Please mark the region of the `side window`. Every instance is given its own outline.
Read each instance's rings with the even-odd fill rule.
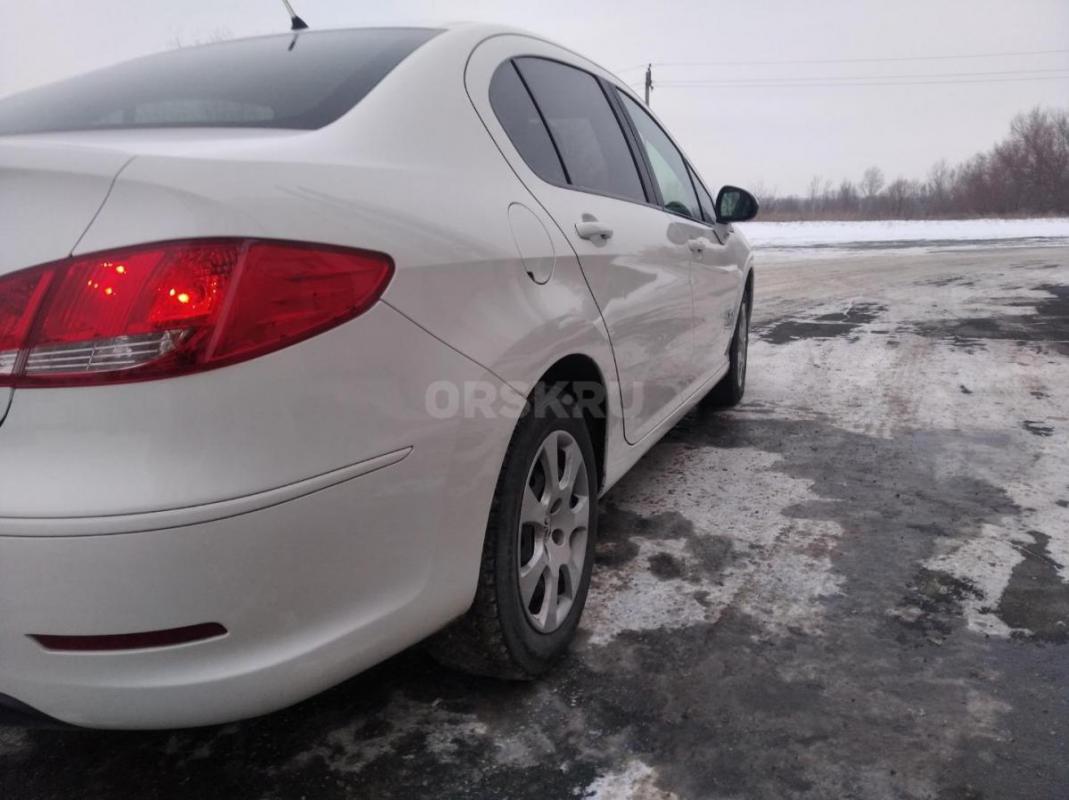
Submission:
[[[555,183],[567,183],[567,178],[548,132],[535,105],[511,61],[506,61],[496,69],[490,85],[490,101],[495,114],[515,147],[529,167],[540,177],[547,181]]]
[[[668,210],[698,219],[702,218],[699,202],[685,160],[660,127],[642,107],[623,92],[617,92],[625,109],[632,120],[648,157],[653,174],[661,193],[664,207]]]
[[[702,217],[706,222],[712,224],[716,222],[715,202],[693,170],[689,170],[693,184],[697,191],[701,207]]]
[[[643,202],[646,198],[637,167],[619,122],[597,80],[590,73],[556,62],[540,58],[524,57],[515,62],[543,116],[559,151],[571,184],[578,188]]]

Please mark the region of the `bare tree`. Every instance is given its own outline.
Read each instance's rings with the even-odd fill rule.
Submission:
[[[809,210],[811,214],[817,213],[820,209],[822,178],[814,175],[809,184]]]
[[[904,218],[908,216],[912,202],[918,194],[917,185],[912,182],[900,177],[887,186],[885,193],[887,204],[887,209],[893,218]]]
[[[919,218],[953,215],[976,215],[1069,214],[1069,110],[1037,108],[1013,118],[1007,137],[987,152],[979,154],[955,167],[943,159],[933,164],[924,182],[898,178],[887,186],[883,171],[875,166],[866,169],[858,186],[847,180],[836,187],[818,176],[811,179],[806,196],[772,196],[762,198],[766,217],[783,219],[880,217]]]
[[[870,200],[878,195],[884,186],[885,180],[882,170],[877,166],[871,166],[865,170],[860,184],[863,195]]]
[[[858,192],[853,182],[847,179],[842,181],[837,191],[837,195],[840,203],[847,207],[856,204],[858,197]]]
[[[928,202],[928,212],[939,214],[944,212],[948,207],[950,199],[950,190],[953,177],[953,173],[946,159],[941,159],[932,166],[929,172],[927,184]]]

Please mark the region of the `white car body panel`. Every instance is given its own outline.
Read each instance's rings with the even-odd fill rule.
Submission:
[[[430,454],[418,462],[415,451],[400,463],[313,494],[259,511],[177,529],[103,536],[19,537],[3,541],[0,563],[0,601],[6,612],[0,624],[0,645],[5,655],[0,674],[2,691],[64,722],[111,728],[176,727],[213,724],[281,708],[340,681],[430,634],[472,602],[456,589],[471,577],[446,548],[428,548],[446,524],[475,527],[478,519],[440,519],[436,487],[424,486],[427,471],[456,468],[448,453]],[[52,653],[25,637],[25,630],[99,631],[163,629],[219,616],[222,603],[229,635],[193,645],[115,653]],[[387,532],[375,548],[366,547],[369,534]],[[468,557],[477,559],[482,537]],[[431,563],[435,563],[435,580],[429,580]]]
[[[594,63],[562,47],[528,35],[503,33],[489,37],[473,51],[464,74],[473,105],[513,170],[553,216],[577,257],[604,319],[613,344],[624,413],[623,425],[629,445],[640,442],[701,386],[726,371],[730,327],[725,334],[723,308],[737,305],[743,289],[738,261],[745,249],[721,246],[714,228],[652,206],[549,184],[534,173],[516,149],[493,111],[487,89],[495,71],[508,58],[534,55],[573,65],[609,81],[631,94],[624,84]],[[599,243],[578,237],[575,224],[591,219],[607,224],[613,231],[612,237]],[[696,257],[688,247],[688,241],[700,237],[711,238],[705,257]],[[726,238],[726,226],[714,226]]]
[[[114,178],[129,158],[126,154],[77,145],[13,137],[6,140],[0,139],[0,275],[28,266],[61,259],[69,254],[104,202]]]
[[[593,364],[609,389],[601,491],[605,491],[727,371],[726,342],[751,267],[744,237],[716,225],[726,244],[708,249],[702,263],[686,251],[686,238],[712,229],[636,203],[610,209],[618,234],[606,252],[575,236],[574,222],[592,207],[584,194],[540,182],[516,155],[487,102],[487,87],[494,68],[508,56],[540,52],[610,75],[557,46],[490,26],[463,26],[440,33],[404,60],[350,112],[318,131],[147,130],[0,137],[0,275],[64,257],[148,242],[213,236],[273,238],[362,248],[391,254],[397,270],[380,303],[347,324],[252,361],[173,379],[90,387],[0,391],[0,692],[62,721],[99,727],[142,728],[207,724],[263,713],[311,695],[407,647],[461,615],[473,601],[489,507],[516,419],[500,414],[432,414],[428,387],[440,380],[523,396],[560,359],[576,356]],[[212,620],[227,626],[226,637],[177,647],[91,654],[49,652],[27,637],[31,633],[96,635],[177,627]],[[652,391],[625,434],[626,405],[638,380]],[[630,252],[661,236],[662,256],[637,262]],[[719,337],[699,358],[705,333]],[[700,269],[718,270],[715,278],[694,277]]]
[[[694,306],[694,329],[695,341],[704,344],[695,348],[695,358],[700,373],[704,375],[721,370],[725,366],[734,328],[737,301],[745,287],[745,260],[749,254],[749,249],[743,246],[738,235],[723,225],[711,226],[695,225],[694,236],[703,246],[702,250],[694,254],[694,267],[692,273],[692,283]]]

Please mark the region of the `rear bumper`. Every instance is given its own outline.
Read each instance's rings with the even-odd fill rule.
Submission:
[[[169,728],[213,724],[267,713],[310,696],[415,643],[466,611],[474,595],[488,510],[513,423],[506,417],[436,417],[427,411],[426,388],[438,380],[501,384],[485,369],[449,348],[382,303],[357,320],[284,350],[228,368],[173,380],[81,389],[17,391],[0,435],[0,694],[64,723],[101,728]],[[150,649],[87,652],[51,651],[29,636],[94,637],[155,632],[209,623],[223,625],[225,636]]]
[[[478,543],[452,545],[457,557],[442,559],[435,542],[449,543],[451,536],[438,537],[443,509],[429,497],[438,492],[433,454],[413,452],[398,463],[268,508],[173,529],[106,535],[0,537],[0,690],[23,716],[33,711],[68,724],[104,728],[162,728],[207,725],[258,715],[292,704],[337,683],[425,637],[465,610],[475,586],[469,575],[477,561]],[[59,652],[45,649],[27,634],[96,635],[160,630],[218,621],[229,631],[225,636],[176,646],[113,652]]]
[[[10,726],[26,728],[65,728],[71,727],[28,706],[13,698],[0,694],[0,726]]]

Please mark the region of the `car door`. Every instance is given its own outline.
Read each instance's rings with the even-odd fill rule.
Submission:
[[[542,179],[529,187],[557,222],[574,249],[607,326],[617,367],[627,440],[637,442],[681,404],[698,379],[693,356],[690,232],[679,225],[679,218],[655,206],[643,160],[638,157],[630,128],[623,122],[609,86],[587,71],[551,58],[525,56],[503,63],[495,74],[490,101],[510,84],[513,91],[526,90],[557,158],[548,160],[545,148],[527,163]],[[515,122],[507,132],[520,153],[533,136],[531,126],[539,127],[529,114],[526,122]]]
[[[700,368],[707,373],[717,373],[727,369],[736,316],[743,292],[744,274],[740,257],[745,250],[730,246],[731,226],[716,223],[714,200],[696,173],[691,169],[691,176],[699,196],[703,218],[708,226],[704,248],[696,256],[695,270],[692,274],[695,298],[696,338],[696,354]],[[702,347],[702,342],[710,342],[709,347]]]
[[[731,329],[740,273],[738,266],[731,263],[732,258],[710,212],[712,202],[703,186],[671,139],[649,112],[625,92],[617,90],[620,101],[643,147],[662,205],[681,217],[680,228],[685,231],[692,264],[691,279],[693,303],[695,369],[703,379],[724,371],[728,363],[727,356],[731,338]]]

